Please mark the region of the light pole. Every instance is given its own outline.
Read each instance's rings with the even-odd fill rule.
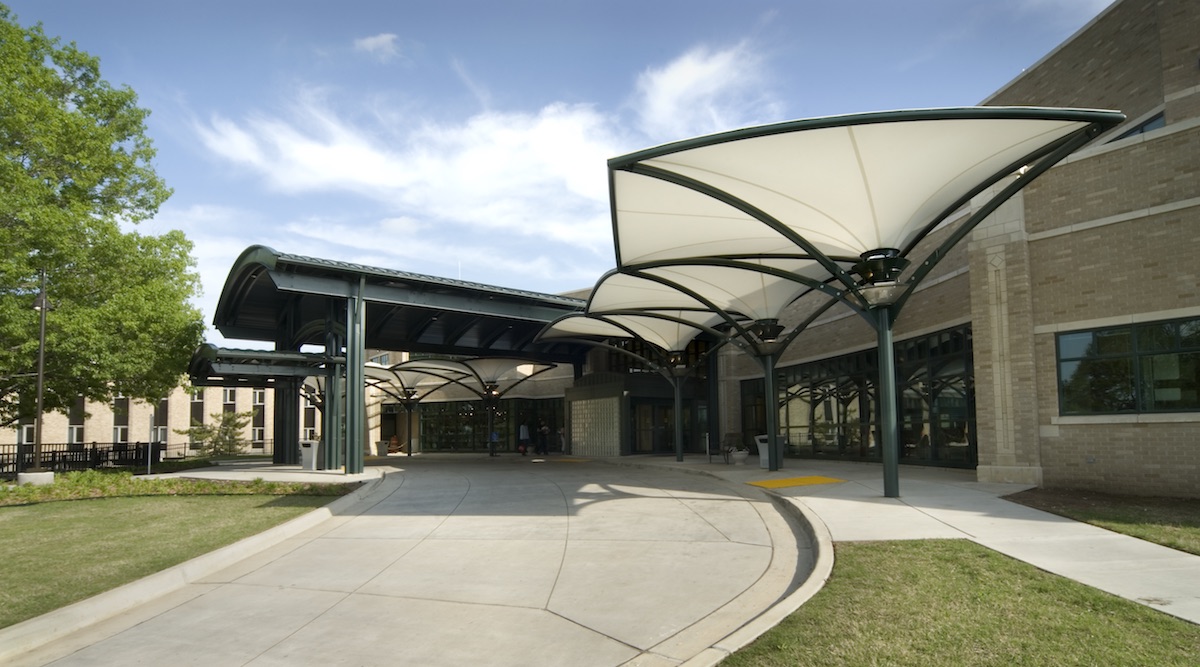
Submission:
[[[35,308],[39,313],[39,339],[36,386],[36,411],[34,437],[33,462],[32,472],[43,472],[41,464],[43,411],[44,394],[46,319],[46,315],[49,305],[46,293],[47,277],[43,268],[40,272],[40,284],[38,296],[35,302]]]

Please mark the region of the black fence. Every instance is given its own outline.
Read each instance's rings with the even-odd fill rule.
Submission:
[[[41,469],[58,473],[72,471],[111,467],[146,468],[148,461],[157,462],[163,459],[167,446],[163,443],[93,443],[88,444],[82,443],[43,443],[41,449]],[[34,467],[34,446],[30,444],[16,445],[0,445],[0,479],[15,480],[18,473],[28,471]]]

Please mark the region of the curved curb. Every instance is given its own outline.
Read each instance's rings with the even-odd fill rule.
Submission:
[[[0,630],[0,664],[16,657],[157,598],[180,589],[256,553],[263,551],[314,527],[334,516],[346,513],[376,490],[388,474],[386,470],[381,476],[364,482],[361,487],[322,506],[277,526],[153,574]]]
[[[707,650],[684,663],[684,667],[706,667],[717,664],[734,652],[744,647],[778,624],[798,609],[824,587],[831,574],[834,563],[833,544],[830,531],[824,522],[810,509],[795,500],[768,491],[767,495],[786,513],[791,515],[806,533],[815,552],[813,566],[804,582],[756,617],[715,644]]]
[[[756,489],[772,500],[781,514],[791,517],[804,533],[814,553],[812,567],[802,583],[787,591],[774,603],[742,625],[695,655],[678,664],[682,667],[712,667],[758,638],[800,607],[822,589],[832,573],[835,558],[831,533],[823,520],[797,498],[783,496],[769,489]],[[632,461],[610,461],[602,459],[591,459],[612,465],[650,469],[666,469],[686,474],[698,474],[736,485],[741,483],[704,470],[657,465],[647,465]],[[630,666],[655,663],[645,662],[648,657],[652,660],[655,654],[651,651],[641,655],[626,664]]]

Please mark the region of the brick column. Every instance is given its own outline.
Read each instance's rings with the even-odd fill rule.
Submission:
[[[974,351],[978,458],[977,476],[980,481],[1040,484],[1042,475],[1038,423],[1030,255],[1024,224],[1024,198],[1018,194],[998,210],[973,232],[968,248],[970,267],[972,321]]]

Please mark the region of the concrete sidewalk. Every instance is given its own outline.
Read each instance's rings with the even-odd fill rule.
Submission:
[[[0,632],[0,647],[24,643],[31,648],[0,659],[12,665],[475,665],[711,665],[768,629],[815,592],[831,567],[827,535],[823,575],[805,585],[819,558],[791,505],[746,484],[659,467],[625,467],[567,457],[388,457],[385,468],[369,465],[364,488],[327,518],[223,556],[210,566],[193,561],[158,579],[163,590],[146,600],[119,590]],[[305,479],[315,473],[241,466],[186,473],[190,476]],[[106,619],[83,628],[87,614]]]
[[[360,477],[257,464],[185,473],[201,477],[364,481],[364,487],[323,516],[317,511],[275,531],[137,583],[138,600],[119,590],[0,632],[0,662],[16,665],[115,665],[119,664],[292,665],[712,665],[771,627],[815,593],[831,572],[833,541],[953,538],[970,540],[1052,572],[1200,624],[1200,558],[1002,500],[1025,486],[976,483],[971,471],[902,467],[899,499],[884,499],[880,465],[787,459],[781,471],[708,462],[707,457],[630,457],[595,462],[565,457],[422,456],[375,460]],[[30,649],[4,654],[18,642]]]
[[[882,466],[875,464],[786,459],[782,470],[771,472],[759,468],[753,456],[745,466],[709,464],[706,458],[695,458],[679,463],[671,459],[643,459],[643,463],[698,470],[736,482],[775,482],[820,477],[838,481],[779,486],[773,492],[809,509],[824,523],[835,542],[943,538],[967,539],[1037,567],[1200,625],[1200,557],[1099,528],[1004,500],[1003,496],[1032,487],[1026,485],[977,483],[973,471],[903,466],[900,470],[900,499],[883,498]]]

